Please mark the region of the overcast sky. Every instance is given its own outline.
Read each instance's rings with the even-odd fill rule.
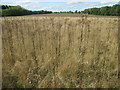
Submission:
[[[120,1],[118,0],[5,0],[1,2],[1,4],[14,5],[19,5],[25,8],[32,10],[45,10],[60,11],[67,11],[72,10],[72,11],[76,10],[80,10],[80,11],[85,9],[87,8],[98,7],[107,6],[111,6],[118,3]]]

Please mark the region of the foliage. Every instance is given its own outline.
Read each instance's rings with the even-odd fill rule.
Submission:
[[[87,14],[100,15],[113,16],[120,16],[120,5],[118,4],[111,6],[107,6],[99,8],[94,7],[94,8],[85,9],[84,11],[77,11],[79,10],[71,11],[67,11],[53,12],[56,13],[82,13]]]
[[[2,16],[12,16],[25,15],[32,14],[32,11],[30,11],[19,6],[15,6],[13,7],[12,7],[5,9],[2,10]]]
[[[50,11],[43,11],[45,10],[37,11],[31,11],[24,8],[20,6],[11,6],[5,5],[1,5],[2,12],[2,16],[18,16],[25,15],[38,14],[46,14],[53,13]]]
[[[67,13],[79,13],[77,14],[81,13],[88,14],[99,15],[114,16],[120,16],[120,5],[118,4],[111,6],[107,6],[99,8],[94,7],[94,8],[85,9],[84,11],[77,11],[79,10],[71,11],[66,11],[54,12],[53,13],[57,13],[57,14],[64,13],[62,14]],[[25,9],[20,6],[13,6],[5,5],[1,5],[2,12],[2,16],[19,16],[24,15],[39,14],[49,14],[53,11],[46,11],[42,10],[38,11],[32,11]]]
[[[80,13],[80,11],[76,11],[78,10],[74,11],[66,11],[54,12],[55,13]]]
[[[9,72],[4,72],[4,74],[3,79],[7,82],[3,82],[3,88],[9,87],[10,88],[14,88],[12,87],[17,88],[23,88],[22,83],[20,81],[18,76],[13,74]]]
[[[48,14],[53,12],[51,11],[46,11],[42,10],[40,11],[33,11],[33,14]]]
[[[99,8],[94,8],[86,9],[83,11],[81,12],[87,14],[101,15],[115,16],[120,16],[120,5],[114,5],[112,6],[107,6]]]
[[[7,9],[11,7],[12,6],[5,5],[1,5],[2,10],[3,9]]]

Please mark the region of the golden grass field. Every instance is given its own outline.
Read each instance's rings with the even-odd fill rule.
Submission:
[[[76,17],[68,16],[70,17],[64,16],[65,17],[57,16],[36,16],[32,16],[7,17],[2,18],[2,48],[3,56],[2,63],[3,69],[2,67],[3,76],[2,74],[3,80],[3,87],[9,88],[11,87],[18,88],[16,87],[31,88],[31,87],[38,88],[118,88],[118,17],[113,17],[95,16],[91,17],[87,16],[83,17],[82,16]]]

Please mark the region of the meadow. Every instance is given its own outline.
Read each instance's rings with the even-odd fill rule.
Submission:
[[[30,15],[30,16],[3,17],[2,18],[2,51],[3,55],[2,57],[3,87],[8,88],[14,87],[15,88],[19,87],[28,88],[34,87],[35,88],[93,88],[118,88],[118,17],[100,16],[90,16],[88,15],[76,17],[77,16],[56,16],[58,15],[53,16],[49,15],[41,16]]]

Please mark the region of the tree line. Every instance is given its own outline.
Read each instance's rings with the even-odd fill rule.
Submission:
[[[112,16],[120,16],[120,5],[118,4],[111,6],[107,6],[99,8],[94,8],[86,9],[83,11],[80,12],[82,13],[88,14],[99,15]]]
[[[19,16],[24,15],[39,14],[44,14],[57,13],[57,14],[61,13],[59,14],[64,13],[71,13],[75,14],[73,13],[84,14],[88,14],[99,15],[114,16],[120,16],[120,5],[118,4],[111,6],[107,6],[99,8],[95,8],[97,7],[93,8],[86,9],[82,11],[75,10],[77,11],[65,11],[55,12],[42,10],[38,11],[34,11],[28,10],[18,5],[19,6],[14,6],[4,5],[0,5],[0,6],[2,10],[2,12],[0,12],[1,14],[0,15],[5,16]]]
[[[93,8],[86,9],[82,11],[75,10],[77,11],[68,11],[54,12],[55,13],[76,13],[80,14],[78,13],[83,14],[87,14],[100,15],[113,16],[120,16],[120,5],[118,4],[111,6],[107,6],[99,8],[95,8],[97,7]]]
[[[53,12],[51,11],[46,11],[42,10],[38,11],[34,11],[28,10],[18,5],[19,6],[10,6],[6,5],[2,5],[0,6],[2,10],[2,11],[0,15],[3,16],[20,16],[25,15],[38,14],[48,14]]]
[[[56,14],[63,13],[80,13],[82,12],[77,10],[75,11],[66,11],[54,12],[52,13],[58,13]]]

